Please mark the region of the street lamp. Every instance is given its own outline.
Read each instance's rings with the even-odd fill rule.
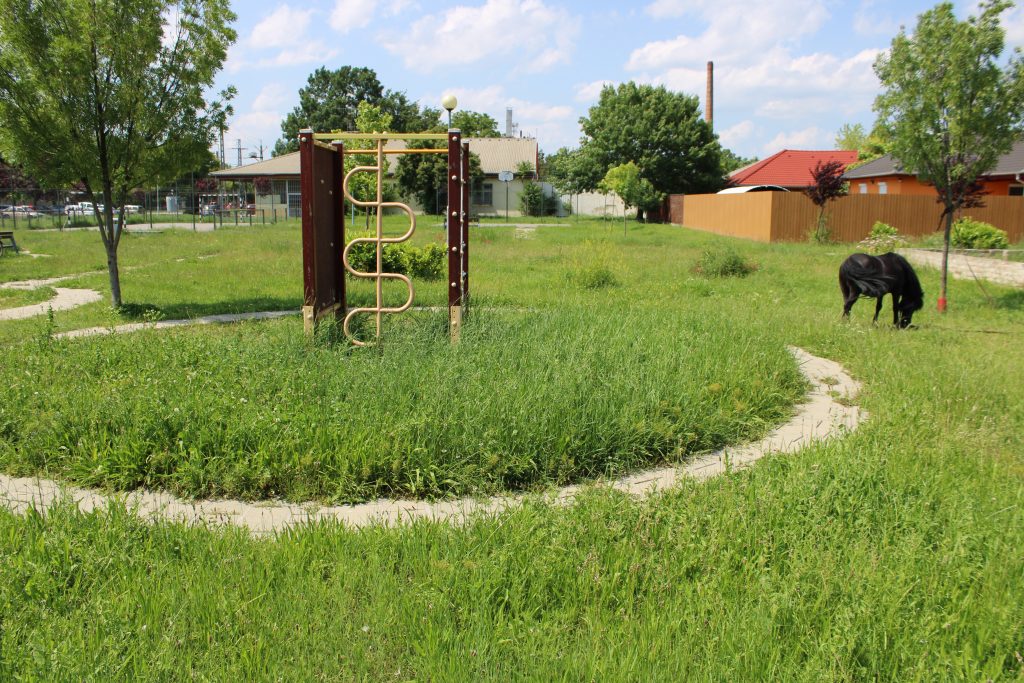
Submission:
[[[442,106],[448,113],[448,128],[450,129],[452,126],[451,118],[452,112],[457,106],[458,102],[456,96],[450,93],[443,96],[441,102]]]

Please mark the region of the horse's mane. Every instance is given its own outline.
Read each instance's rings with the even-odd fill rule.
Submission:
[[[902,296],[905,303],[902,307],[909,310],[914,311],[920,310],[923,306],[924,293],[921,285],[916,273],[910,263],[901,254],[891,253],[892,259],[899,265],[903,272],[905,280]]]

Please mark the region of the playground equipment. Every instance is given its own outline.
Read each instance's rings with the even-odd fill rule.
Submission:
[[[356,346],[375,344],[380,339],[383,315],[400,313],[411,308],[414,295],[413,283],[404,274],[383,272],[383,249],[385,244],[403,242],[415,233],[416,217],[411,208],[404,203],[382,201],[387,154],[448,154],[448,205],[446,209],[448,268],[448,319],[452,340],[457,341],[468,298],[469,151],[459,129],[451,129],[446,133],[317,133],[305,128],[300,133],[300,179],[302,198],[302,226],[304,293],[303,318],[306,332],[311,334],[319,321],[328,318],[342,321],[343,331]],[[345,218],[344,203],[346,199],[357,207],[376,207],[376,230],[373,236],[345,241]],[[356,277],[372,279],[375,284],[375,305],[347,308],[345,271]],[[376,177],[376,198],[368,201],[356,200],[349,191],[349,181],[355,173],[374,173]],[[348,255],[352,246],[361,242],[375,245],[375,271],[358,271],[351,266]],[[401,209],[409,218],[409,227],[400,237],[385,237],[383,233],[383,211],[386,207]],[[407,300],[400,306],[384,306],[383,285],[389,279],[405,282],[408,290]],[[351,321],[357,315],[373,315],[375,335],[373,342],[357,339],[351,330]],[[428,140],[447,141],[447,148],[385,149],[387,140]],[[358,166],[344,173],[344,156],[375,154],[375,165]],[[356,140],[374,142],[376,149],[345,149],[345,142]]]

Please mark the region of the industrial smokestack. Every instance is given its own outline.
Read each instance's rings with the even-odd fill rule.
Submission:
[[[709,126],[713,127],[713,61],[707,61],[707,80],[706,91],[705,114],[705,119]]]
[[[506,129],[505,133],[506,137],[512,137],[514,133],[513,128],[513,110],[510,106],[506,110]]]

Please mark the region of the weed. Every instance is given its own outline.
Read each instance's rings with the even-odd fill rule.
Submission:
[[[757,264],[747,260],[731,248],[722,247],[714,249],[708,249],[704,251],[694,268],[694,272],[707,277],[744,277],[754,272],[759,268]]]

